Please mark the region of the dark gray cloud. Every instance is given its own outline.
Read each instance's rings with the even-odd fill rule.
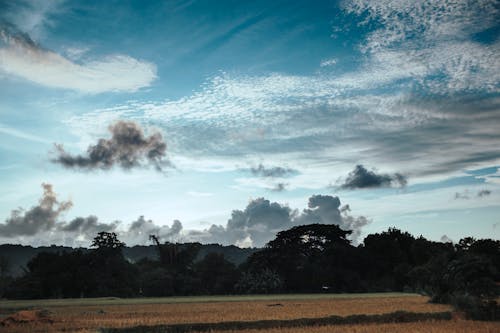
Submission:
[[[250,168],[250,172],[255,176],[266,178],[281,178],[290,176],[298,173],[297,170],[289,168],[279,167],[281,166],[269,167],[265,167],[264,165],[260,164],[256,167],[254,167]]]
[[[478,191],[477,196],[479,197],[483,197],[491,195],[491,191],[486,189],[485,189]]]
[[[471,199],[471,196],[475,196],[467,189],[463,190],[465,191],[460,192],[456,192],[454,196],[454,199],[458,200],[460,199],[464,199],[466,200]],[[475,197],[480,198],[482,198],[491,195],[491,191],[487,189],[485,189],[477,191]]]
[[[22,45],[28,49],[33,50],[38,50],[42,48],[35,42],[32,39],[28,34],[20,30],[12,23],[0,18],[0,42],[9,43],[14,42]]]
[[[108,127],[112,136],[111,139],[99,139],[97,144],[89,146],[85,155],[78,155],[74,156],[64,150],[63,145],[55,144],[57,157],[51,161],[64,166],[63,167],[87,170],[101,169],[106,170],[116,166],[126,169],[130,169],[138,167],[142,167],[148,164],[153,166],[160,172],[164,166],[170,166],[170,162],[166,159],[166,151],[167,145],[163,139],[162,134],[158,132],[146,137],[142,129],[137,123],[129,121],[119,121]]]
[[[363,165],[357,165],[353,171],[349,173],[343,184],[342,183],[341,188],[348,189],[376,188],[397,186],[402,187],[406,186],[407,182],[407,178],[403,175],[399,173],[389,174],[379,174],[374,171],[367,170]]]
[[[104,231],[109,232],[114,231],[117,227],[119,223],[117,222],[109,223],[103,223],[99,222],[97,217],[92,215],[87,217],[78,217],[67,223],[59,223],[57,229],[64,232],[72,232],[82,234],[94,235],[99,232]]]
[[[282,192],[286,190],[289,184],[287,183],[283,183],[282,182],[274,184],[274,187],[271,188],[271,191],[276,192]]]
[[[141,216],[125,228],[119,221],[107,223],[100,222],[96,216],[77,217],[68,222],[64,221],[60,216],[72,206],[71,201],[59,202],[50,184],[43,184],[44,193],[38,205],[26,211],[20,209],[13,211],[10,217],[0,227],[0,241],[14,241],[34,245],[62,244],[68,246],[89,246],[93,238],[100,231],[112,231],[117,233],[122,241],[129,245],[148,244],[150,235],[156,235],[162,241],[198,241],[204,243],[218,243],[227,245],[234,244],[240,246],[254,246],[261,247],[274,238],[277,232],[299,225],[316,223],[327,224],[335,224],[346,230],[352,230],[351,240],[356,241],[365,225],[370,221],[363,216],[355,217],[351,216],[349,204],[342,206],[339,197],[327,195],[314,195],[309,198],[307,208],[300,212],[285,205],[262,198],[252,199],[243,210],[233,210],[225,226],[215,224],[204,230],[184,230],[182,223],[175,219],[171,225],[160,225]]]
[[[254,246],[261,247],[274,238],[277,232],[299,225],[316,223],[325,224],[335,224],[346,230],[352,230],[351,240],[356,241],[361,234],[362,228],[371,221],[362,216],[354,217],[350,215],[350,209],[348,205],[342,206],[339,197],[327,195],[314,195],[309,198],[308,207],[301,212],[292,209],[287,206],[261,198],[250,201],[245,210],[234,210],[225,227],[220,225],[213,225],[202,232],[198,231],[189,234],[187,238],[201,240],[205,242],[212,242],[224,244],[235,244],[243,246]]]
[[[55,228],[58,218],[72,206],[72,201],[65,201],[59,202],[56,197],[51,184],[44,184],[42,186],[44,191],[42,197],[39,201],[38,205],[34,206],[28,210],[24,210],[20,208],[12,211],[10,217],[6,219],[5,223],[0,225],[0,237],[32,236],[44,231],[48,231]]]
[[[149,235],[153,234],[166,241],[175,241],[179,239],[183,227],[180,221],[175,220],[171,226],[159,225],[141,216],[127,228],[119,228],[122,222],[116,221],[108,223],[99,221],[97,217],[92,215],[87,217],[77,217],[68,222],[62,220],[62,215],[72,207],[72,201],[59,201],[51,184],[42,184],[44,192],[37,205],[27,210],[20,208],[12,212],[10,217],[6,219],[5,223],[0,223],[0,241],[15,241],[35,245],[62,244],[68,246],[88,246],[97,233],[102,231],[117,232],[121,240],[130,245],[149,243]]]
[[[349,205],[342,206],[339,198],[335,196],[325,195],[314,195],[309,198],[308,204],[308,208],[304,210],[302,214],[298,217],[296,223],[301,224],[321,223],[322,224],[335,224],[345,230],[351,230],[352,232],[350,238],[355,241],[356,241],[361,234],[362,228],[370,222],[365,216],[354,217],[349,214],[351,210]]]

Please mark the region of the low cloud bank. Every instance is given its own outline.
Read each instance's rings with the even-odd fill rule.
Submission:
[[[44,192],[38,204],[27,210],[21,209],[13,210],[4,223],[0,223],[0,243],[13,243],[30,244],[35,246],[56,244],[70,246],[88,246],[95,235],[100,231],[116,232],[127,245],[149,244],[149,235],[155,234],[162,241],[178,242],[195,241],[206,243],[219,243],[225,245],[233,244],[242,247],[261,247],[274,238],[277,232],[299,225],[315,223],[335,224],[346,230],[352,230],[351,239],[356,243],[362,232],[362,228],[370,222],[365,216],[351,216],[349,205],[341,205],[339,197],[328,195],[314,195],[309,198],[307,207],[301,211],[291,208],[285,204],[270,201],[264,198],[252,199],[243,210],[233,210],[230,217],[225,225],[213,225],[203,230],[185,230],[181,222],[175,219],[171,225],[160,225],[141,216],[135,221],[126,225],[120,221],[100,222],[96,216],[80,217],[64,222],[63,215],[73,206],[71,201],[59,201],[50,184],[42,184]]]

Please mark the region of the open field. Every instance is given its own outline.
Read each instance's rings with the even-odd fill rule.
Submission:
[[[460,320],[454,320],[450,321],[431,321],[411,323],[377,324],[345,325],[333,325],[316,327],[282,328],[265,330],[266,333],[389,333],[479,333],[497,333],[500,329],[500,323],[496,322],[484,322]],[[241,330],[237,333],[262,333],[262,330]],[[232,331],[212,331],[212,333],[228,333]]]
[[[69,306],[84,306],[123,305],[160,304],[193,303],[234,302],[259,301],[298,300],[311,300],[332,299],[373,298],[408,297],[413,297],[418,295],[410,293],[387,292],[389,293],[362,293],[358,294],[354,293],[344,294],[286,294],[264,295],[233,295],[211,296],[195,296],[135,298],[118,298],[114,297],[92,298],[64,299],[19,300],[0,300],[0,315],[2,309],[14,309],[18,308],[23,309],[29,307],[46,307]]]
[[[119,299],[115,298],[21,301],[0,301],[0,313],[2,317],[21,309],[47,309],[54,323],[40,322],[12,325],[7,330],[14,333],[37,332],[95,332],[102,328],[123,328],[130,327],[198,323],[236,322],[275,320],[292,320],[302,318],[322,318],[330,316],[369,315],[383,314],[398,311],[404,311],[416,313],[434,313],[451,311],[450,307],[445,305],[429,304],[426,297],[410,294],[359,294],[337,295],[331,294],[309,295],[283,295],[231,296]],[[326,326],[302,328],[284,328],[265,330],[272,332],[338,332],[333,329],[340,329],[344,332],[388,331],[392,331],[390,324]],[[391,324],[406,331],[414,329],[411,325],[421,325],[423,332],[452,332],[455,324],[458,328],[473,322],[455,320],[450,322],[430,322],[399,324]],[[468,332],[491,332],[500,330],[500,324],[493,323],[475,323],[474,327],[479,329]],[[256,330],[243,330],[237,332],[263,332]],[[435,327],[439,330],[429,330]]]

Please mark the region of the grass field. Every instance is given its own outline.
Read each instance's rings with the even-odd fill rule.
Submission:
[[[428,303],[426,297],[411,294],[383,293],[381,294],[345,294],[282,295],[226,296],[119,299],[114,298],[19,301],[0,301],[0,315],[4,317],[13,312],[23,309],[47,309],[54,323],[34,322],[9,326],[7,331],[14,333],[37,332],[95,332],[102,328],[117,328],[198,323],[243,322],[274,320],[288,321],[303,318],[322,318],[330,316],[377,315],[399,311],[405,311],[415,313],[435,313],[452,310],[447,306]],[[465,321],[461,319],[455,319],[449,322],[442,321],[392,324],[373,324],[266,329],[266,332],[372,332],[403,331],[408,332],[417,331],[415,327],[420,327],[422,332],[453,332],[473,324],[474,329],[466,332],[500,332],[500,323],[480,323]],[[237,330],[237,332],[264,332],[261,330]]]

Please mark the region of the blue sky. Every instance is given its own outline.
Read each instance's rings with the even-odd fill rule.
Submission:
[[[317,1],[0,1],[0,228],[0,243],[87,245],[97,230],[115,230],[128,244],[147,243],[147,233],[157,233],[165,240],[233,243],[243,246],[261,246],[279,230],[301,223],[335,223],[354,230],[353,241],[392,226],[431,238],[457,241],[464,236],[500,238],[500,202],[500,45],[499,34],[500,10],[496,1],[395,1],[389,0]],[[59,152],[54,144],[63,145],[66,156],[86,156],[87,149],[101,140],[112,140],[112,126],[121,121],[139,130],[146,139],[157,133],[166,145],[161,172],[151,166],[143,150],[137,152],[136,166],[125,168],[117,162],[108,168],[66,166],[56,161]]]

